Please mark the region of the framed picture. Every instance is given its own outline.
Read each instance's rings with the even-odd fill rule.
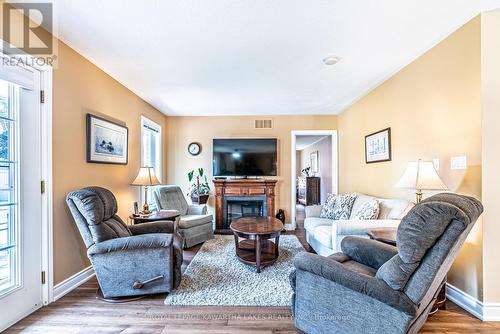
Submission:
[[[366,163],[371,163],[387,161],[391,161],[391,128],[387,128],[365,136],[365,159]]]
[[[315,151],[310,154],[310,160],[311,172],[314,173],[318,173],[319,171],[319,151]]]
[[[121,164],[126,165],[128,162],[128,128],[119,124],[112,122],[91,114],[87,114],[87,136],[86,140],[87,146],[87,162],[92,163]]]

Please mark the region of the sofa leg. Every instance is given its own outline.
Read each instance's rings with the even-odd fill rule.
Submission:
[[[101,288],[99,287],[96,292],[96,298],[103,301],[110,303],[124,303],[138,300],[142,299],[146,297],[146,295],[129,296],[119,297],[113,297],[105,298],[103,295]]]

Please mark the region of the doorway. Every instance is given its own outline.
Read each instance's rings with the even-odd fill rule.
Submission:
[[[325,203],[328,193],[338,193],[338,155],[337,130],[306,130],[304,131],[292,131],[291,146],[291,218],[292,228],[296,228],[301,223],[305,217],[305,207],[311,205],[317,205]]]
[[[0,319],[0,332],[51,300],[51,289],[52,237],[50,213],[50,170],[49,165],[50,153],[48,149],[50,141],[50,113],[44,114],[48,107],[43,105],[41,92],[48,74],[31,67],[5,65],[0,68],[0,308],[2,312]]]

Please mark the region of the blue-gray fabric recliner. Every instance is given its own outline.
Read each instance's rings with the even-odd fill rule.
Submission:
[[[154,222],[131,226],[127,226],[117,215],[117,203],[115,197],[109,190],[99,187],[88,187],[67,194],[67,203],[82,237],[87,249],[87,254],[93,266],[100,287],[105,298],[162,293],[171,291],[179,285],[181,278],[181,267],[183,259],[180,238],[174,234],[173,222]]]
[[[206,205],[188,205],[180,187],[170,185],[166,186],[155,187],[153,191],[153,197],[159,210],[176,210],[180,212],[180,215],[177,227],[177,231],[183,239],[183,248],[189,248],[213,238],[213,218],[211,214],[208,214]]]
[[[297,255],[294,261],[295,269],[290,278],[294,293],[292,299],[292,312],[297,328],[308,333],[335,333],[350,334],[373,333],[417,333],[425,322],[446,276],[459,250],[483,209],[481,203],[474,198],[448,193],[443,193],[431,197],[418,204],[404,217],[397,230],[397,248],[377,241],[355,237],[348,237],[343,240],[341,246],[342,252],[326,257],[303,252]]]

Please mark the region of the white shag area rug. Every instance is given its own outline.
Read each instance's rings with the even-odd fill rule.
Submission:
[[[261,269],[261,273],[257,273],[254,266],[247,265],[239,261],[235,253],[234,237],[227,235],[216,235],[214,239],[205,242],[184,272],[180,285],[175,291],[169,294],[165,300],[165,305],[199,305],[242,306],[290,306],[292,293],[289,281],[289,275],[294,268],[293,263],[294,256],[304,249],[295,235],[280,235],[279,245],[280,253],[276,262]]]

